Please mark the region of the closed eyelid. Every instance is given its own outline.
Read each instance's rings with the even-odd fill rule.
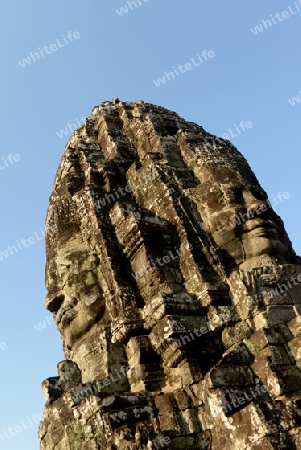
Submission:
[[[88,269],[75,274],[70,274],[70,276],[68,276],[64,284],[64,285],[68,282],[73,279],[77,279],[78,277],[79,281],[81,281],[87,276],[91,274],[95,277],[95,273],[92,270]]]

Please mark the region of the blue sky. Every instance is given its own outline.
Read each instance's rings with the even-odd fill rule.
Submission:
[[[48,202],[56,170],[70,134],[68,125],[89,115],[93,107],[103,101],[118,97],[124,101],[144,100],[174,110],[186,119],[198,123],[211,133],[219,136],[232,130],[231,140],[247,159],[270,198],[281,192],[289,192],[290,198],[277,203],[275,210],[282,217],[296,252],[301,255],[300,218],[300,121],[301,117],[300,38],[301,7],[292,0],[267,0],[263,2],[179,0],[141,0],[126,13],[119,8],[128,4],[125,0],[95,1],[70,1],[12,0],[0,4],[2,70],[0,74],[1,103],[0,194],[1,216],[0,252],[8,251],[8,256],[1,259],[0,372],[0,436],[0,450],[38,450],[37,426],[31,415],[43,412],[44,402],[39,384],[47,377],[56,375],[56,364],[63,358],[60,337],[43,305],[46,292],[44,286],[45,249],[42,231]],[[153,83],[174,68],[179,72],[158,87]],[[238,134],[234,129],[243,121],[253,124]],[[203,51],[208,59],[195,66],[190,58],[197,62]],[[44,55],[33,60],[29,53],[38,52],[39,47]],[[44,321],[45,328],[37,332],[35,325]],[[56,134],[65,129],[68,135],[61,138]],[[208,58],[208,51],[214,52],[214,57]],[[9,250],[14,244],[18,251]],[[262,31],[254,28],[261,24]]]

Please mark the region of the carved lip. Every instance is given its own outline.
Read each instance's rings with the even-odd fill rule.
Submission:
[[[245,223],[243,227],[243,231],[244,233],[255,232],[257,234],[262,234],[266,235],[271,234],[275,236],[276,234],[279,238],[279,235],[276,224],[273,221],[269,220],[260,219],[256,218],[257,219],[250,220]]]
[[[264,238],[270,240],[280,240],[280,238],[279,234],[275,229],[271,229],[267,230],[268,229],[261,227],[259,227],[254,229],[250,231],[252,238]]]
[[[64,326],[68,324],[76,317],[77,313],[74,308],[74,305],[69,305],[61,311],[57,320],[57,325]]]

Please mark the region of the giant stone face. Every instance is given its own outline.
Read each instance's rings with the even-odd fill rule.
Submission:
[[[286,252],[286,245],[283,239],[284,230],[282,221],[271,208],[265,193],[258,183],[249,186],[246,171],[240,174],[232,168],[227,167],[210,169],[203,167],[202,172],[202,181],[199,191],[199,209],[202,215],[204,229],[211,234],[219,247],[226,250],[234,259],[237,264],[247,260],[265,255],[276,257],[281,263]]]
[[[46,298],[45,303],[46,308],[53,313],[54,321],[66,344],[70,348],[76,345],[83,335],[89,331],[100,320],[104,313],[105,307],[104,295],[99,280],[99,260],[96,255],[89,255],[85,244],[80,233],[75,233],[65,242],[63,246],[57,249],[56,258],[56,265],[58,273],[58,282]]]

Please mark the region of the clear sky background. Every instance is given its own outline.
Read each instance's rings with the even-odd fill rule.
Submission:
[[[290,198],[278,203],[274,209],[282,217],[296,252],[301,255],[300,216],[300,130],[301,108],[300,47],[301,7],[292,0],[270,0],[250,2],[238,0],[140,0],[141,5],[121,15],[115,11],[125,5],[125,0],[96,1],[62,0],[12,0],[0,3],[1,94],[0,201],[1,219],[0,254],[18,242],[22,249],[0,260],[1,281],[0,286],[1,311],[0,318],[0,436],[0,450],[38,450],[37,425],[31,415],[42,413],[44,405],[40,384],[47,377],[57,375],[56,364],[63,359],[60,337],[43,305],[46,292],[44,286],[45,249],[42,233],[48,202],[57,168],[69,136],[68,125],[89,115],[94,106],[117,96],[123,101],[142,100],[169,108],[188,120],[198,123],[211,133],[220,136],[232,130],[231,141],[245,156],[271,200],[280,192],[289,192]],[[195,60],[205,50],[216,55],[198,66],[194,66],[158,87],[153,83],[167,71]],[[49,53],[29,65],[18,63],[46,45]],[[252,127],[239,134],[234,129],[241,121],[252,122]],[[67,45],[63,37],[70,31],[79,33],[80,37]],[[60,138],[56,133],[67,127],[68,136]],[[62,46],[52,51],[48,48],[58,40]],[[263,29],[255,34],[250,30],[261,23]],[[44,321],[45,329],[37,330],[35,326]],[[11,162],[7,158],[9,154],[17,155]],[[12,435],[8,428],[20,430]],[[273,19],[273,22],[263,24],[262,20]],[[23,238],[28,247],[20,243]]]

